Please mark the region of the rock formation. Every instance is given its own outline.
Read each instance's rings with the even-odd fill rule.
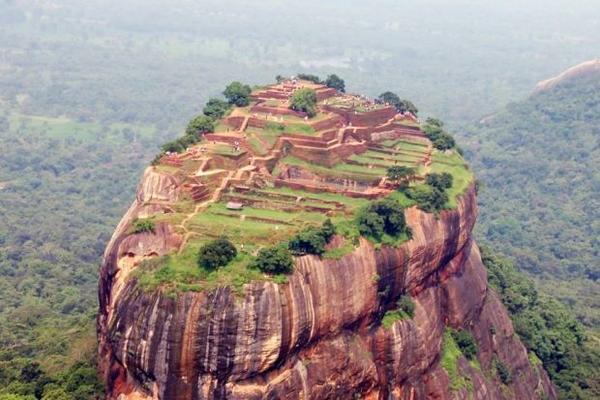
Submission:
[[[160,286],[150,291],[141,287],[135,271],[142,262],[181,250],[191,238],[184,221],[179,225],[158,220],[154,231],[132,234],[129,228],[135,219],[168,212],[190,186],[175,174],[149,166],[140,184],[136,198],[114,233],[103,259],[99,287],[100,309],[98,320],[100,364],[107,386],[107,399],[481,399],[556,399],[556,392],[542,367],[530,361],[526,350],[515,333],[505,308],[487,284],[486,273],[472,235],[477,213],[475,188],[472,182],[456,200],[456,207],[431,215],[411,206],[404,211],[413,238],[396,247],[376,245],[361,237],[356,247],[337,259],[307,255],[295,258],[295,269],[282,284],[267,279],[245,283],[240,290],[224,285],[205,290],[169,292]],[[471,362],[459,353],[450,372],[442,363],[445,333],[449,327],[469,331],[478,346],[477,358]],[[383,327],[381,320],[402,295],[410,295],[415,305],[414,315]],[[511,371],[511,380],[503,383],[493,367],[499,362]],[[228,183],[212,183],[212,200],[224,195]],[[329,246],[342,245],[346,239],[337,235]],[[367,200],[376,190],[371,186],[361,192]],[[255,171],[273,170],[267,161]],[[355,136],[352,144],[369,142]],[[194,208],[202,212],[203,202]]]
[[[589,60],[572,67],[552,78],[539,82],[534,89],[534,94],[546,91],[566,81],[583,77],[598,75],[600,74],[600,59],[592,59],[594,60]]]

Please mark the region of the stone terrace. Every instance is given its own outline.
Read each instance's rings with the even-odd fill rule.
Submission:
[[[320,198],[324,193],[345,198],[372,199],[389,194],[393,189],[385,179],[387,168],[394,165],[404,165],[415,169],[416,173],[411,179],[422,180],[431,163],[432,146],[413,117],[396,113],[394,108],[360,96],[341,93],[328,87],[310,82],[290,80],[253,91],[250,105],[242,108],[236,107],[217,126],[215,132],[205,135],[203,140],[180,154],[166,154],[155,168],[164,169],[180,180],[184,196],[193,206],[180,226],[185,230],[186,223],[211,204],[217,206],[226,202],[236,202],[252,209],[276,210],[288,212],[314,212],[326,215],[334,215],[347,212],[343,202],[327,201]],[[290,109],[290,96],[300,88],[310,88],[316,90],[318,114],[312,118]],[[236,217],[236,211],[219,211],[220,216]],[[270,221],[285,227],[285,220]],[[255,215],[247,217],[258,220],[263,217]]]

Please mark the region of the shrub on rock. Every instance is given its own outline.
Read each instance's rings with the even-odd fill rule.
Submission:
[[[404,209],[398,201],[390,198],[386,198],[372,203],[358,214],[357,221],[358,228],[360,233],[365,236],[371,237],[377,240],[381,239],[384,233],[397,238],[401,233],[406,232],[407,228],[404,215]]]
[[[433,173],[427,174],[426,179],[426,184],[438,189],[438,190],[443,191],[452,187],[453,181],[453,177],[450,173],[445,172],[441,173]]]
[[[149,219],[135,219],[132,224],[131,232],[136,234],[139,233],[150,232],[154,232],[155,230],[155,222]]]
[[[237,251],[234,245],[225,237],[221,237],[206,244],[200,248],[198,258],[198,263],[200,267],[207,269],[215,269],[226,265],[237,256]]]
[[[309,254],[320,255],[325,252],[325,246],[335,233],[335,227],[329,218],[323,224],[321,228],[307,228],[290,239],[288,246],[289,250],[295,255],[300,255]]]
[[[271,274],[288,273],[293,270],[293,259],[289,250],[282,246],[276,246],[272,247],[266,248],[260,250],[256,258],[251,265],[251,267],[258,269],[263,272]]]
[[[476,344],[471,334],[468,331],[460,329],[462,330],[451,330],[451,334],[455,342],[465,357],[470,360],[474,359],[477,353],[478,349]]]
[[[435,187],[428,185],[420,185],[418,186],[408,188],[405,192],[408,197],[416,202],[419,209],[429,213],[441,211],[448,200],[448,195],[443,191]]]
[[[397,306],[399,310],[407,315],[411,318],[415,317],[414,316],[414,312],[415,306],[413,301],[410,295],[404,295],[400,297],[400,298],[397,302]]]

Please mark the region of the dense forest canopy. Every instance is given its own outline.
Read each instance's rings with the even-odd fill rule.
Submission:
[[[600,323],[599,301],[600,255],[599,227],[600,213],[600,177],[598,169],[600,162],[600,74],[565,81],[551,89],[537,93],[520,102],[510,104],[504,111],[486,118],[470,129],[470,136],[463,142],[484,186],[479,197],[481,213],[476,231],[498,249],[514,258],[520,267],[535,276],[556,295],[567,303],[577,302],[576,309],[580,319],[588,326],[597,328]]]
[[[155,130],[147,127],[123,124],[105,125],[73,122],[65,119],[31,118],[20,115],[0,114],[0,147],[4,152],[0,160],[0,331],[0,399],[5,385],[8,392],[29,396],[39,392],[49,383],[48,390],[59,386],[77,399],[86,399],[97,390],[93,365],[96,351],[95,324],[98,261],[113,228],[130,201],[138,178],[137,171],[141,171],[154,151]],[[87,374],[80,383],[68,385],[64,374]],[[38,361],[43,372],[30,379],[25,379],[22,372],[36,367]]]
[[[510,313],[515,329],[529,351],[529,358],[535,363],[541,362],[557,387],[561,398],[566,399],[588,400],[597,399],[600,394],[600,371],[598,367],[600,360],[600,351],[597,345],[597,338],[585,334],[583,327],[575,318],[565,305],[560,303],[546,294],[540,293],[535,287],[533,281],[518,271],[510,261],[501,257],[484,245],[482,249],[482,259],[487,269],[490,286],[495,290]]]
[[[186,121],[196,107],[233,80],[255,83],[268,82],[277,74],[289,75],[304,70],[324,77],[333,72],[345,78],[349,90],[376,96],[389,89],[449,122],[469,120],[497,110],[507,102],[526,94],[536,82],[593,56],[600,41],[600,31],[597,27],[597,3],[593,0],[579,0],[576,6],[568,0],[558,0],[548,4],[531,0],[486,2],[432,0],[428,2],[380,0],[368,2],[334,0],[326,2],[307,0],[300,7],[276,0],[256,1],[229,0],[196,2],[152,0],[75,2],[66,0],[47,2],[25,1],[0,3],[2,54],[0,82],[4,98],[34,113],[68,114],[92,118]],[[43,66],[46,72],[39,74],[38,66]]]
[[[41,398],[84,399],[97,389],[93,374],[97,267],[107,239],[132,198],[137,179],[163,143],[179,136],[189,121],[210,97],[218,97],[226,83],[237,80],[253,84],[272,81],[277,74],[313,73],[324,76],[334,73],[344,78],[347,90],[377,95],[390,90],[414,101],[423,116],[439,115],[469,152],[479,176],[489,167],[491,175],[483,174],[481,235],[486,235],[533,273],[546,270],[551,276],[570,277],[568,283],[543,282],[564,300],[591,302],[597,292],[589,259],[595,254],[579,250],[592,240],[586,234],[599,228],[581,223],[594,215],[548,202],[546,217],[559,239],[546,236],[540,243],[532,239],[539,231],[521,207],[510,217],[506,198],[539,205],[525,195],[556,193],[570,205],[590,199],[584,182],[567,198],[560,190],[517,186],[509,176],[495,178],[507,152],[501,146],[518,149],[515,133],[529,127],[500,128],[509,115],[495,117],[490,124],[475,128],[465,144],[457,127],[501,108],[506,102],[523,97],[536,82],[595,55],[600,38],[595,0],[557,1],[550,4],[514,0],[485,5],[468,0],[454,1],[304,1],[300,7],[273,0],[178,1],[51,1],[0,1],[0,320],[0,400],[6,393]],[[597,180],[590,155],[592,147],[576,147],[595,136],[588,122],[578,120],[576,126],[586,125],[577,138],[553,132],[562,145],[553,149],[540,134],[534,141],[547,151],[562,149],[590,167],[588,172],[559,157],[569,169],[553,179],[561,185],[568,178]],[[537,178],[548,169],[539,157],[522,165]],[[536,110],[540,97],[512,107],[510,113],[524,112]],[[598,323],[591,304],[578,315],[589,327]],[[514,191],[508,196],[498,196],[501,186]],[[545,251],[559,242],[558,253]],[[514,229],[514,220],[528,222]],[[494,143],[496,133],[504,142]],[[553,106],[563,108],[566,100]]]

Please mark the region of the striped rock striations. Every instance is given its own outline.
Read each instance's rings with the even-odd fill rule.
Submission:
[[[136,288],[136,280],[125,281],[119,276],[127,274],[128,259],[160,254],[176,247],[182,239],[167,226],[161,226],[155,234],[136,235],[135,240],[124,234],[125,221],[120,225],[107,250],[101,273],[99,330],[101,361],[108,385],[108,397],[116,399],[340,399],[358,397],[376,399],[456,399],[549,398],[557,397],[543,369],[530,363],[525,349],[516,336],[506,311],[494,293],[487,286],[486,274],[471,233],[476,217],[476,192],[471,188],[461,197],[456,210],[443,211],[438,218],[413,208],[407,210],[407,220],[413,232],[413,239],[400,247],[376,249],[364,239],[355,251],[338,260],[323,260],[311,255],[297,258],[295,271],[286,284],[259,282],[246,285],[243,296],[237,296],[227,287],[207,293],[186,293],[174,299],[159,292],[146,293]],[[477,369],[461,358],[459,368],[471,384],[453,391],[448,375],[439,364],[445,326],[467,329],[474,336],[479,348],[478,356],[482,370]],[[379,324],[382,315],[404,293],[411,293],[416,305],[414,319],[396,321],[388,330]],[[138,198],[125,217],[129,219],[143,211],[139,196],[170,196],[169,180],[146,174]],[[509,367],[515,379],[505,386],[482,371],[489,367],[495,357]]]
[[[373,244],[364,238],[337,259],[307,255],[294,258],[294,270],[284,283],[268,279],[253,279],[236,289],[225,283],[202,290],[170,292],[160,287],[147,290],[136,271],[147,262],[171,254],[182,254],[190,242],[214,232],[197,232],[211,220],[196,218],[216,202],[245,201],[253,207],[279,207],[285,217],[294,207],[305,213],[341,213],[348,204],[326,197],[310,199],[310,193],[333,192],[366,202],[395,191],[377,171],[405,162],[416,171],[430,171],[441,158],[444,166],[456,159],[452,152],[436,152],[411,115],[397,115],[390,106],[368,103],[352,111],[364,98],[342,94],[317,84],[300,83],[317,91],[319,112],[314,123],[288,110],[286,102],[298,85],[285,82],[254,94],[251,109],[234,109],[228,118],[229,127],[212,134],[208,140],[179,154],[166,154],[160,165],[147,168],[134,201],[116,229],[106,249],[100,272],[98,328],[100,367],[107,386],[107,399],[133,400],[292,399],[556,399],[556,392],[541,365],[531,362],[496,294],[488,288],[485,268],[471,234],[477,215],[475,185],[467,182],[455,200],[456,206],[434,215],[410,206],[403,211],[412,237],[396,247]],[[467,360],[459,351],[447,366],[447,328],[467,330],[478,346],[476,360]],[[383,317],[406,295],[412,298],[415,315],[382,324]],[[235,229],[245,222],[273,224],[292,230],[291,223],[275,222],[271,209],[268,218],[257,219],[257,214],[233,221]],[[131,231],[135,220],[158,216],[152,231]],[[510,371],[511,379],[502,382],[494,367],[500,363]],[[343,180],[331,175],[335,164],[343,166]],[[261,126],[273,122],[279,127],[262,136]],[[335,235],[329,246],[344,246],[345,238]],[[214,216],[230,222],[223,205]],[[273,147],[257,154],[254,144]],[[321,167],[309,169],[313,160],[324,160]],[[423,182],[424,175],[412,177],[414,182]]]

